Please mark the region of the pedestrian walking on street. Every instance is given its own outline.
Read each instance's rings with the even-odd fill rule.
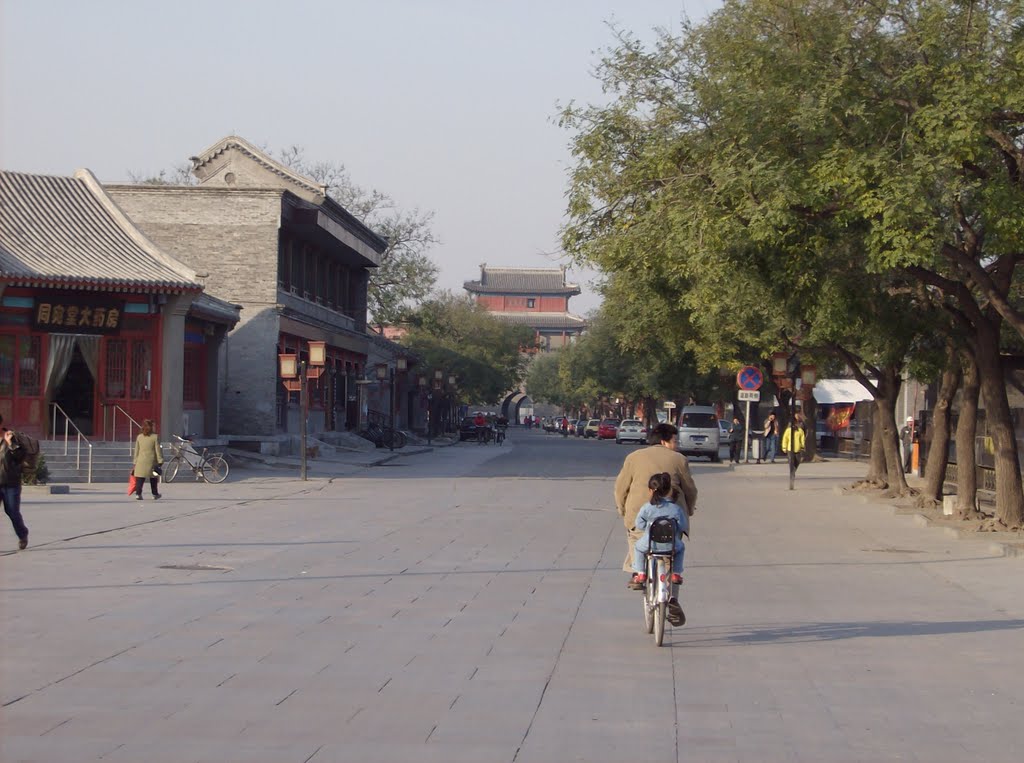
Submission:
[[[740,454],[742,447],[744,438],[745,428],[739,417],[734,416],[732,424],[729,429],[729,442],[730,462],[740,464]]]
[[[617,510],[623,520],[626,532],[627,551],[622,570],[632,574],[635,542],[644,534],[635,527],[637,514],[650,497],[649,482],[652,474],[668,473],[672,485],[671,500],[685,508],[690,517],[696,511],[697,489],[690,472],[687,459],[676,451],[678,430],[673,424],[659,423],[651,431],[651,446],[634,451],[627,455],[615,482],[614,497]],[[631,578],[629,587],[640,590],[644,587]]]
[[[910,474],[912,467],[912,457],[914,426],[914,419],[912,416],[907,418],[906,423],[900,430],[900,438],[903,451],[903,469],[905,474]]]
[[[786,428],[782,436],[781,446],[782,452],[787,454],[790,470],[790,491],[794,488],[795,475],[798,467],[803,457],[806,441],[801,414],[795,414]]]
[[[158,435],[154,431],[154,422],[150,419],[145,419],[142,424],[142,428],[136,439],[133,456],[133,474],[136,478],[135,499],[142,501],[142,492],[145,481],[149,479],[153,498],[158,500],[161,496],[158,490],[159,476],[163,461]]]
[[[25,456],[24,449],[18,444],[13,430],[3,429],[2,441],[0,439],[0,500],[19,540],[19,550],[27,548],[29,531],[23,520],[21,513],[22,466]],[[3,420],[0,416],[0,426]]]
[[[778,450],[779,440],[779,431],[778,420],[774,412],[768,415],[763,431],[764,439],[764,452],[763,457],[765,461],[775,462],[775,458]]]

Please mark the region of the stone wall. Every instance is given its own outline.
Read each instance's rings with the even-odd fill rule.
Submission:
[[[267,190],[219,190],[149,186],[106,186],[107,192],[141,230],[161,249],[197,270],[197,279],[213,297],[244,305],[239,323],[226,341],[224,379],[220,417],[220,431],[233,434],[270,435],[276,432],[278,314],[274,309],[277,299],[277,263],[282,191]]]

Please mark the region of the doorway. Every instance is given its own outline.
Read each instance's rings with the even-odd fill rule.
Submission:
[[[66,375],[53,394],[52,401],[58,404],[85,436],[93,436],[93,424],[95,405],[95,381],[87,363],[79,347],[76,342]],[[56,427],[59,431],[63,424],[57,415]]]

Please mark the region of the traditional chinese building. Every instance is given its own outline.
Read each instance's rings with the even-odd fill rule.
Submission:
[[[534,329],[538,348],[545,351],[572,344],[586,328],[586,320],[569,312],[569,299],[580,293],[580,286],[566,282],[566,268],[541,269],[537,268],[496,268],[481,264],[480,280],[464,282],[464,289],[472,295],[478,303],[499,319],[512,324],[529,326]]]
[[[9,425],[43,437],[69,422],[89,438],[113,439],[116,421],[154,419],[161,433],[197,432],[209,436],[218,434],[218,349],[227,331],[239,318],[238,307],[205,294],[194,270],[157,247],[134,226],[91,173],[83,169],[70,178],[0,171],[0,411]],[[130,437],[128,426],[122,426],[119,436]]]
[[[199,274],[195,277],[211,292],[243,307],[242,318],[226,342],[226,375],[223,393],[224,429],[232,434],[263,437],[299,431],[298,396],[287,394],[278,371],[278,354],[292,354],[309,361],[309,341],[326,343],[326,371],[310,381],[309,432],[353,428],[359,425],[361,387],[366,378],[369,341],[366,332],[368,269],[377,267],[388,243],[327,195],[328,188],[288,168],[239,137],[229,135],[191,159],[197,186],[108,185],[106,190],[148,237]]]

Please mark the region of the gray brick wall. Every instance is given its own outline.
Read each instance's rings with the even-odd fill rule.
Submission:
[[[206,276],[198,279],[212,296],[243,305],[240,322],[226,341],[226,363],[220,425],[221,431],[232,434],[271,435],[276,432],[277,358],[278,318],[276,313],[278,237],[282,193],[278,191],[209,190],[150,186],[106,186],[109,194],[128,216],[159,247]]]

